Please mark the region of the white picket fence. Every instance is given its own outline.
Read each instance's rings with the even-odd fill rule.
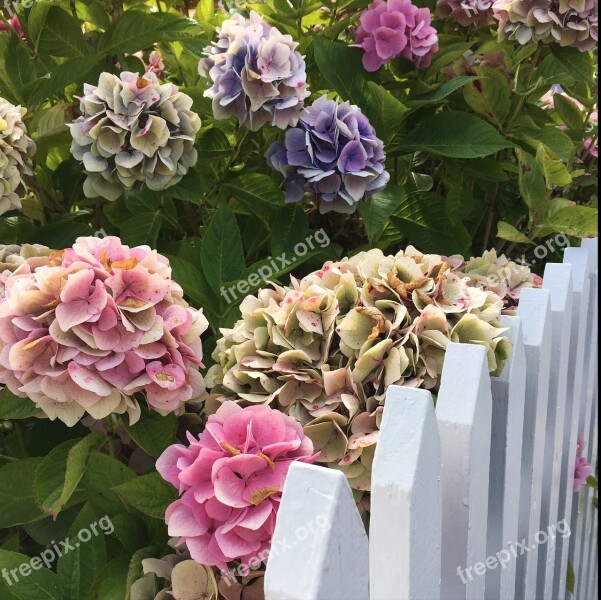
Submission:
[[[586,455],[594,466],[597,454],[597,239],[584,241],[581,248],[566,248],[563,264],[546,265],[543,288],[523,290],[517,316],[501,317],[515,349],[501,376],[490,380],[484,347],[457,343],[448,346],[436,408],[428,391],[393,386],[389,389],[372,474],[371,515],[368,540],[348,484],[342,472],[314,465],[294,464],[287,477],[265,580],[266,600],[540,600],[589,599],[597,598],[597,514],[589,487],[574,495],[572,485],[578,433],[587,440]],[[573,565],[576,579],[574,596],[565,591],[568,560]]]

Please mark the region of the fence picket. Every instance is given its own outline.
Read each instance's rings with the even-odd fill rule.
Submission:
[[[451,343],[447,346],[436,410],[442,451],[443,465],[442,568],[441,596],[444,600],[479,599],[484,597],[485,581],[486,533],[487,529],[492,403],[486,351],[483,346]]]
[[[576,530],[571,521],[574,496],[572,489],[573,476],[583,383],[582,379],[587,335],[587,321],[590,287],[590,274],[593,262],[587,249],[569,247],[564,254],[564,264],[571,264],[573,288],[572,325],[568,370],[570,376],[568,386],[568,401],[566,407],[566,418],[570,418],[570,427],[564,439],[564,454],[562,464],[562,475],[560,489],[560,505],[565,507],[564,515],[558,514],[559,518],[565,518],[570,524],[572,534],[568,539],[557,538],[557,560],[553,588],[553,598],[565,598],[568,594],[566,587],[567,566],[570,553],[571,541]]]
[[[265,600],[369,600],[368,539],[345,475],[336,470],[297,462],[291,465],[285,484],[265,577]]]
[[[546,531],[557,524],[558,520],[564,436],[564,429],[566,425],[566,405],[568,393],[568,355],[570,347],[572,308],[572,281],[570,265],[550,263],[546,266],[543,279],[543,287],[550,291],[551,328],[552,332],[549,395],[547,415],[543,483],[543,493],[541,499],[541,516],[539,530]],[[537,575],[537,598],[552,598],[553,590],[553,581],[556,559],[557,537],[549,534],[547,543],[540,546],[539,553],[540,562]]]
[[[522,320],[526,359],[527,374],[526,383],[526,397],[523,426],[522,469],[522,484],[520,490],[520,512],[518,532],[519,541],[526,540],[526,545],[529,549],[517,557],[516,584],[516,600],[536,598],[536,587],[539,547],[535,542],[535,535],[539,530],[540,522],[546,424],[549,387],[550,352],[551,336],[550,313],[550,294],[548,290],[531,288],[521,291],[518,313]]]
[[[492,379],[492,419],[490,469],[488,501],[489,505],[487,556],[493,556],[503,549],[507,541],[516,541],[518,532],[519,496],[524,404],[526,379],[525,352],[522,335],[520,318],[515,316],[502,316],[501,320],[502,326],[508,328],[507,335],[513,345],[513,351],[501,375]],[[515,560],[510,560],[501,568],[489,569],[486,574],[485,595],[487,600],[513,600],[514,596],[516,567]]]
[[[442,500],[442,475],[441,452],[437,425],[431,394],[426,391],[392,385],[387,391],[386,404],[372,470],[370,538],[370,576],[371,598],[375,600],[436,600],[440,598]]]

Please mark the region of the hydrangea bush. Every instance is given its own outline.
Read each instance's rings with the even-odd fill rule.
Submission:
[[[370,474],[389,384],[428,388],[436,399],[447,344],[457,341],[484,345],[494,378],[512,351],[499,316],[516,313],[522,289],[540,285],[546,262],[560,262],[563,249],[597,233],[598,116],[597,71],[598,5],[591,0],[376,0],[255,3],[209,0],[113,3],[65,1],[0,4],[0,581],[0,597],[30,597],[32,588],[51,598],[127,598],[134,600],[262,600],[266,558],[287,470],[293,461],[313,462],[345,472],[364,517],[368,519]],[[48,547],[101,520],[107,526],[78,550],[15,581],[4,577]],[[580,486],[589,472],[581,452],[575,475]]]

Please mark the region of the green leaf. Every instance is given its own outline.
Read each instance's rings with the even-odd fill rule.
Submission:
[[[185,293],[201,307],[209,307],[214,305],[216,300],[203,274],[192,264],[186,260],[170,254],[163,254],[169,259],[172,270],[172,279],[182,286]],[[200,261],[200,252],[198,258]]]
[[[578,205],[565,207],[558,210],[551,215],[545,225],[549,226],[556,232],[581,238],[598,236],[598,210],[595,208]]]
[[[201,133],[198,138],[196,145],[198,149],[198,158],[207,160],[229,158],[232,153],[232,147],[226,134],[220,129],[213,127]]]
[[[166,507],[172,502],[177,499],[177,492],[173,486],[167,482],[157,473],[150,473],[152,474],[143,475],[113,488],[113,490],[126,502],[144,514],[157,519],[164,520]]]
[[[541,165],[533,156],[518,149],[517,154],[519,162],[519,168],[518,179],[520,192],[524,201],[528,207],[531,215],[534,215],[539,209],[546,197],[547,191],[544,173]]]
[[[412,95],[406,104],[411,107],[416,106],[420,106],[430,104],[436,104],[447,97],[455,91],[478,78],[474,76],[457,76],[439,86],[434,90],[424,94]]]
[[[116,459],[97,451],[92,451],[89,456],[87,468],[83,480],[83,485],[89,502],[99,514],[113,514],[125,511],[129,508],[111,488],[136,478],[136,474],[123,463]]]
[[[177,418],[173,413],[163,416],[155,411],[144,410],[142,416],[133,426],[126,423],[126,419],[122,419],[123,424],[130,435],[137,445],[149,455],[154,458],[158,458],[167,447],[174,442],[177,429]]]
[[[566,70],[566,72],[570,74],[577,80],[586,81],[590,82],[593,78],[593,63],[591,59],[590,53],[580,52],[577,48],[562,47],[558,44],[551,44],[550,49],[553,56]]]
[[[197,6],[195,13],[195,17],[202,26],[206,29],[210,30],[214,28],[215,22],[215,11],[214,0],[200,0]]]
[[[272,227],[274,233],[271,237],[271,249],[272,255],[277,257],[283,253],[289,253],[293,255],[295,244],[304,242],[307,237],[309,230],[309,222],[306,214],[299,204],[294,204],[281,207],[275,216]]]
[[[499,221],[498,226],[497,237],[506,240],[519,243],[534,244],[529,238],[514,227],[508,223],[503,221]]]
[[[23,419],[31,417],[43,417],[44,413],[28,398],[22,398],[12,394],[6,387],[0,391],[0,419]]]
[[[584,125],[584,114],[572,100],[561,94],[555,93],[553,98],[555,109],[561,118],[563,122],[569,129],[578,131],[582,129]]]
[[[41,462],[36,471],[34,486],[34,491],[37,504],[46,514],[56,516],[63,508],[71,497],[85,473],[88,457],[91,450],[99,448],[105,440],[104,435],[99,432],[94,432],[80,440],[70,440],[61,444],[50,452]]]
[[[401,187],[391,184],[389,184],[385,189],[373,195],[368,201],[358,203],[358,209],[360,214],[370,243],[374,241],[383,230],[390,216],[400,207],[407,197],[405,190]]]
[[[389,92],[381,86],[368,80],[365,96],[360,102],[364,112],[367,117],[376,130],[379,137],[386,143],[394,138],[400,128],[409,109]]]
[[[90,504],[85,504],[78,515],[70,530],[68,541],[73,548],[67,548],[57,562],[57,572],[62,597],[72,600],[86,600],[107,561],[105,537],[112,528],[110,518],[103,516],[99,519]]]
[[[43,515],[35,502],[33,489],[35,472],[42,459],[37,457],[12,462],[0,467],[0,505],[2,509],[0,513],[0,529],[27,523],[41,519]]]
[[[505,148],[513,147],[513,144],[501,136],[495,128],[481,119],[468,113],[453,111],[448,111],[433,115],[421,121],[403,140],[401,145],[390,152],[391,155],[408,153],[417,150],[428,151],[438,155],[455,158],[476,158],[489,155]]]
[[[103,570],[98,588],[98,592],[95,600],[123,600],[126,593],[127,561],[120,557],[116,557],[109,562]]]
[[[542,144],[538,148],[536,154],[537,161],[541,166],[545,177],[547,188],[551,189],[558,186],[563,187],[568,185],[572,182],[572,178],[567,168],[561,161],[550,156]]]
[[[22,41],[15,33],[11,33],[5,61],[7,73],[16,87],[22,88],[28,84],[35,76],[35,66],[25,44]]]
[[[4,569],[10,573],[11,584],[9,587],[5,577],[0,577],[0,594],[3,599],[32,600],[66,600],[60,595],[57,576],[42,564],[40,559],[36,560],[26,555],[6,550],[0,548],[0,570]],[[10,571],[14,571],[17,578],[16,583]],[[36,569],[32,568],[32,560],[34,565]]]
[[[315,60],[320,72],[329,82],[344,100],[348,100],[360,105],[365,93],[367,82],[365,71],[362,64],[362,53],[360,49],[350,47],[346,44],[332,41],[322,36],[314,35],[313,39]]]
[[[444,198],[431,193],[416,193],[409,196],[400,209],[389,218],[394,226],[413,244],[423,252],[440,253],[448,255],[457,254],[469,254],[471,243],[471,236],[463,225],[451,226],[446,215]]]
[[[37,31],[34,35],[38,36],[37,53],[58,57],[75,57],[87,54],[88,50],[81,28],[80,22],[71,15],[57,6],[46,6],[39,8],[41,17],[46,10],[45,18],[41,19],[39,35]]]
[[[157,210],[156,212],[148,212],[135,215],[126,221],[122,226],[120,230],[120,235],[124,243],[131,245],[129,246],[147,245],[155,248],[162,222],[161,212]]]
[[[474,207],[474,199],[472,193],[460,182],[451,187],[447,186],[448,191],[445,202],[445,212],[451,225],[457,225],[467,218]]]
[[[153,558],[155,555],[155,550],[151,547],[146,547],[140,549],[135,552],[129,562],[126,581],[126,593],[125,600],[130,600],[131,596],[131,588],[133,583],[143,575],[142,560],[149,558]]]
[[[244,269],[244,256],[241,236],[236,217],[224,201],[214,215],[204,235],[201,250],[201,264],[205,275],[213,290],[217,291],[225,282],[237,280]]]
[[[262,221],[269,229],[277,211],[283,206],[283,198],[284,194],[272,178],[262,174],[252,173],[240,176],[222,186],[223,190],[234,198],[239,202],[250,212]]]
[[[176,41],[196,36],[201,32],[200,27],[192,20],[173,13],[147,13],[134,10],[127,10],[114,22],[100,39],[98,47],[99,51],[106,54],[131,53],[148,48],[159,42]]]
[[[567,568],[566,587],[567,591],[574,595],[575,589],[575,574],[574,569],[570,561],[568,561]]]
[[[490,67],[481,66],[475,69],[479,79],[470,83],[463,88],[464,97],[467,103],[478,113],[484,116],[493,122],[499,125],[504,124],[509,114],[511,106],[509,84],[505,75],[498,70]]]

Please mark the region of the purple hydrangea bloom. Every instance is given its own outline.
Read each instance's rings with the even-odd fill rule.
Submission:
[[[204,50],[207,56],[199,62],[199,74],[204,77],[209,76],[213,82],[212,87],[205,92],[205,96],[212,98],[213,113],[217,120],[236,116],[240,124],[254,131],[269,123],[283,129],[296,124],[308,93],[304,58],[296,49],[298,45],[290,35],[284,35],[276,28],[271,26],[252,10],[248,20],[236,13],[218,29],[218,40]]]
[[[319,207],[322,213],[332,211],[349,213],[354,211],[356,203],[383,189],[389,180],[389,175],[384,169],[385,154],[382,141],[376,137],[375,131],[358,107],[347,102],[339,103],[324,95],[303,111],[297,127],[286,131],[285,143],[276,142],[269,148],[266,156],[270,165],[286,177],[286,202],[299,202],[306,192],[313,192],[320,201]]]
[[[395,58],[401,56],[412,62],[419,68],[429,67],[433,55],[438,49],[438,33],[431,25],[431,15],[428,8],[418,8],[409,0],[375,0],[360,16],[355,45],[364,48],[363,65],[366,70],[371,72],[375,71]]]
[[[574,47],[583,52],[591,51],[598,43],[598,0],[496,0],[493,6],[494,16],[499,21],[498,34],[500,40],[507,39],[514,40],[523,45],[531,42],[558,43],[562,46]]]
[[[452,20],[465,27],[473,25],[479,27],[489,25],[494,23],[493,8],[494,0],[438,0],[437,5],[437,13],[441,18]]]

